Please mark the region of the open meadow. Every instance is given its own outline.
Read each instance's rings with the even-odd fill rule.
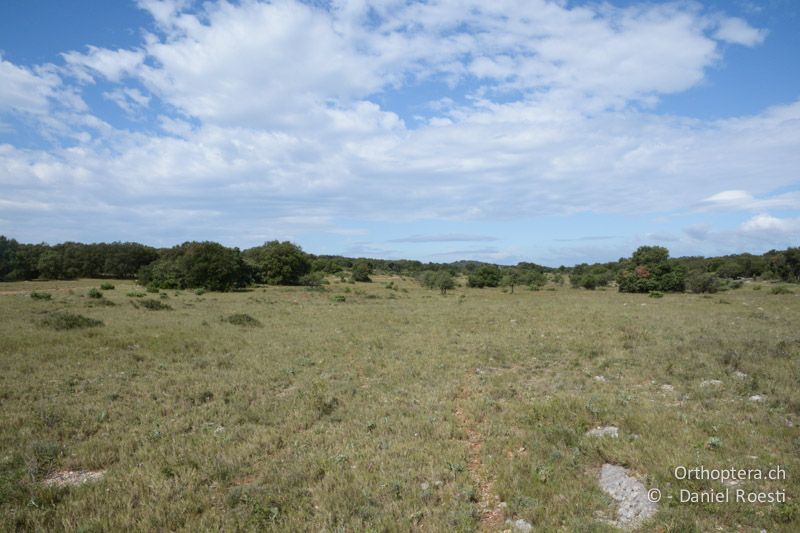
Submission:
[[[597,485],[602,464],[619,465],[662,496],[655,515],[639,527],[648,531],[798,531],[800,516],[800,292],[773,295],[769,284],[747,283],[741,288],[711,295],[670,294],[657,298],[608,290],[589,291],[550,285],[540,291],[457,288],[443,297],[408,278],[375,276],[372,283],[346,283],[333,278],[321,289],[266,287],[225,293],[185,291],[149,292],[129,281],[111,281],[114,289],[98,290],[107,280],[5,283],[0,291],[0,530],[64,530],[489,531],[508,529],[521,519],[538,531],[614,531],[617,503]],[[785,480],[746,480],[730,486],[715,480],[679,480],[674,471],[678,467],[784,469]],[[726,488],[785,495],[786,503],[681,503],[681,491],[722,491]],[[90,478],[80,484],[57,483],[73,471]],[[617,436],[590,436],[590,429],[617,427]]]

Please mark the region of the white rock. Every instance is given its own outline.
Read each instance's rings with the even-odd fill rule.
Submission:
[[[627,470],[620,466],[608,464],[604,464],[601,469],[599,480],[600,487],[615,500],[618,504],[616,525],[621,528],[630,529],[636,528],[644,521],[654,515],[657,510],[657,505],[649,500],[646,488],[635,478],[627,475]]]
[[[533,530],[533,526],[529,523],[523,519],[517,519],[515,522],[509,519],[505,523],[512,526],[513,531],[525,533],[531,532]]]
[[[587,436],[594,437],[605,437],[618,438],[618,428],[614,426],[604,426],[600,427],[597,427],[590,430],[586,433]]]
[[[664,384],[661,386],[661,390],[665,392],[669,392],[674,391],[674,386],[670,384]]]
[[[720,386],[722,383],[722,381],[717,379],[711,379],[709,380],[703,380],[701,383],[701,387],[716,386]]]
[[[605,382],[608,380],[602,375],[597,375],[592,378],[596,381],[601,382]]]
[[[738,379],[744,379],[748,377],[748,374],[745,373],[737,370],[732,374]]]
[[[749,400],[755,402],[762,402],[765,400],[765,396],[756,394],[749,397]]]

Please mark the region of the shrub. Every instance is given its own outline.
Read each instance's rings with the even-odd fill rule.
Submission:
[[[692,292],[697,294],[702,293],[715,293],[719,291],[720,287],[720,280],[714,273],[696,273],[689,276],[686,281],[687,288]]]
[[[325,282],[324,275],[320,272],[311,272],[313,273],[306,274],[300,277],[299,284],[310,288],[318,288],[322,286]]]
[[[134,291],[126,294],[126,296],[136,298],[140,298],[145,296],[146,294],[143,292]]]
[[[115,288],[116,287],[112,284],[107,282],[100,284],[100,289],[103,290],[114,290]]]
[[[51,295],[50,293],[46,293],[34,291],[30,293],[30,297],[35,300],[51,300]]]
[[[158,300],[152,299],[145,299],[140,302],[142,306],[149,310],[157,311],[158,310],[170,310],[173,308],[167,304],[165,304]]]
[[[663,298],[664,294],[663,292],[657,291],[652,291],[649,293],[649,297],[652,298]]]
[[[42,325],[58,330],[66,330],[102,326],[102,321],[67,312],[53,312],[43,319]]]
[[[346,301],[346,297],[343,295],[334,295],[331,297],[331,301],[336,302],[344,302]]]
[[[776,295],[787,294],[794,294],[792,290],[791,291],[788,287],[781,285],[777,286],[775,286],[770,289],[770,294]]]
[[[88,293],[88,297],[96,299],[103,298],[103,294],[98,290],[96,288],[92,288]]]
[[[199,288],[194,291],[196,295],[201,296],[206,293],[206,290],[202,288]]]
[[[359,260],[353,266],[351,272],[351,281],[358,282],[371,282],[370,274],[372,273],[372,269],[369,264],[365,261]]]
[[[241,313],[237,313],[229,316],[224,319],[224,321],[234,325],[242,326],[247,327],[261,327],[262,323],[248,314]]]

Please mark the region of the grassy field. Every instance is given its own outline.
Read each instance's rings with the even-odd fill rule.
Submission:
[[[508,518],[527,520],[538,531],[611,531],[617,504],[598,487],[598,473],[603,463],[619,464],[664,495],[656,515],[643,529],[650,531],[798,531],[800,520],[800,294],[774,294],[753,284],[717,295],[667,295],[662,298],[555,287],[541,291],[458,288],[444,297],[401,278],[376,277],[372,284],[330,283],[324,291],[271,287],[231,293],[166,292],[152,295],[130,282],[114,281],[115,289],[88,296],[102,281],[12,283],[0,285],[0,530],[111,530],[460,531],[504,529]],[[785,491],[787,503],[679,503],[680,489],[722,490],[720,482],[676,480],[673,469],[680,467],[767,469],[779,465],[786,471],[786,480],[741,482],[748,491]],[[66,471],[104,471],[102,478],[76,486],[55,487],[44,481]],[[607,425],[619,427],[619,439],[587,437],[588,429]],[[101,326],[65,313],[103,322]]]

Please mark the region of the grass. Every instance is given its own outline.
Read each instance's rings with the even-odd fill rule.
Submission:
[[[542,531],[612,531],[599,517],[614,517],[614,502],[597,487],[597,472],[605,461],[624,466],[666,496],[647,531],[738,530],[797,531],[800,490],[800,332],[800,296],[773,297],[769,291],[727,291],[724,299],[666,293],[662,298],[550,286],[539,292],[457,288],[445,297],[403,278],[373,276],[374,283],[350,285],[335,280],[322,291],[270,287],[247,292],[170,295],[170,313],[148,313],[123,303],[164,302],[126,297],[142,289],[123,280],[103,296],[118,306],[85,307],[92,280],[3,284],[0,314],[0,530],[386,530],[473,531],[481,528],[480,505],[486,491],[506,503],[505,518],[523,518]],[[676,480],[671,472],[678,465],[749,468],[785,467],[786,481],[744,481],[748,490],[786,490],[788,504],[679,504],[674,498],[682,488],[721,488],[719,482]],[[63,470],[106,470],[104,479],[73,488],[47,487],[40,481],[50,473]],[[66,315],[104,322],[105,327],[68,330],[41,327],[44,320]],[[586,430],[605,424],[619,427],[619,439],[587,438]],[[265,327],[233,327],[219,317],[248,316]],[[48,291],[54,298],[46,306],[28,296],[33,291]],[[702,386],[714,378],[720,386]]]

